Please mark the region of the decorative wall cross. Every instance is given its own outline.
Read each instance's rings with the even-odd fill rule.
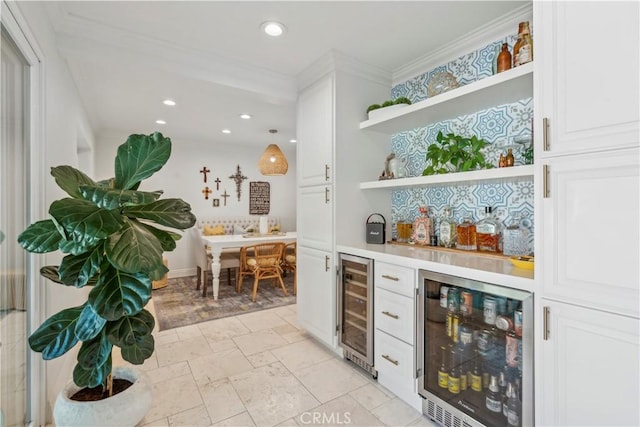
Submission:
[[[219,178],[215,178],[217,179],[214,181],[216,184],[216,190],[219,190],[219,185],[221,182]]]
[[[241,185],[243,180],[248,179],[246,176],[242,175],[239,164],[237,166],[236,173],[233,175],[229,176],[229,178],[234,180],[236,185],[236,189],[238,201],[240,201],[241,193]]]
[[[204,176],[204,183],[208,182],[207,181],[207,173],[212,172],[205,166],[203,166],[203,169],[198,172],[202,173]]]
[[[231,197],[230,196],[227,192],[225,189],[225,192],[220,196],[224,198],[224,206],[226,206],[227,202],[227,197]]]
[[[202,191],[205,197],[205,200],[208,200],[209,194],[213,193],[212,192],[212,191],[207,185]]]

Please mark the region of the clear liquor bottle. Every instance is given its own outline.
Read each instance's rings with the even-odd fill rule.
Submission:
[[[440,222],[439,227],[439,245],[443,247],[451,248],[455,246],[456,242],[457,229],[457,225],[455,221],[451,216],[451,207],[447,205],[444,209],[444,214],[443,218]]]
[[[493,252],[500,252],[502,248],[502,243],[501,239],[502,235],[501,231],[502,227],[497,219],[493,214],[491,207],[485,207],[485,217],[476,224],[476,231],[477,247],[478,251]]]
[[[513,383],[509,383],[508,387],[510,387],[510,395],[507,401],[507,425],[514,427],[521,427],[521,417],[522,405],[518,393],[517,387]]]
[[[514,214],[512,220],[505,229],[503,235],[503,252],[505,255],[516,256],[528,255],[530,251],[529,246],[529,231],[528,226],[531,223],[527,220],[522,218],[520,214]]]

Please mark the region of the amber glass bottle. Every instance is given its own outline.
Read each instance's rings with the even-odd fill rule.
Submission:
[[[529,21],[524,21],[519,24],[518,38],[514,46],[513,53],[513,66],[516,67],[529,62],[533,60],[533,42],[530,34]]]
[[[498,56],[497,63],[497,73],[499,73],[510,69],[512,62],[512,57],[508,47],[508,43],[503,43],[502,46],[501,51]]]

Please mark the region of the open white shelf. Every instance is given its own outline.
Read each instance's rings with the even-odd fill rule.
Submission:
[[[464,115],[474,113],[492,107],[513,102],[533,96],[533,61],[510,70],[480,80],[408,106],[398,110],[393,110],[381,117],[361,122],[360,128],[384,133],[389,135]]]
[[[484,183],[507,180],[511,182],[515,179],[520,178],[529,178],[534,176],[534,165],[525,165],[519,166],[481,170],[465,172],[403,178],[384,180],[365,182],[360,183],[360,189],[400,189],[421,186],[440,185],[454,183],[458,184],[475,183]]]

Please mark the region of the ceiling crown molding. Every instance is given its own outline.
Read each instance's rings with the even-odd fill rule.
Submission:
[[[434,69],[479,48],[483,47],[512,33],[517,32],[519,22],[533,20],[532,3],[528,3],[498,18],[487,23],[475,30],[429,53],[393,70],[392,77],[392,86],[402,83],[414,77]]]
[[[336,50],[331,50],[315,61],[299,74],[297,78],[298,90],[302,90],[319,80],[323,76],[331,72],[338,71],[347,73],[387,86],[391,89],[391,73],[371,65],[363,63],[343,53]]]

